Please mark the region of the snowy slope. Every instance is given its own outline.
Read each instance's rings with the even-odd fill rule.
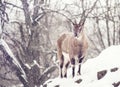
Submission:
[[[86,61],[87,62],[83,64],[82,68],[82,72],[83,74],[94,70],[94,71],[98,71],[106,69],[108,69],[116,67],[120,67],[120,60],[119,62],[120,58],[120,46],[112,46],[108,48],[103,51],[102,52],[99,56],[93,59],[90,59]]]
[[[71,76],[66,79],[64,78],[65,79],[58,78],[60,77],[53,79],[51,79],[45,82],[44,87],[72,87],[120,87],[120,75],[119,77],[120,73],[120,45],[118,46],[112,46],[108,48],[101,52],[101,53],[98,57],[90,59],[88,59],[83,65],[82,63],[81,74],[83,75],[79,76],[74,77],[76,78],[71,78]],[[97,75],[99,71],[103,71],[104,69],[106,72],[105,76],[98,80],[98,79]],[[69,68],[68,73],[69,73],[68,77],[71,73],[71,71]]]

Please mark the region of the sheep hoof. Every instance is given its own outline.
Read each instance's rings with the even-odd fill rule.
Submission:
[[[78,71],[77,76],[81,75]]]

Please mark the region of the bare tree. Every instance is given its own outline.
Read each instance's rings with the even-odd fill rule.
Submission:
[[[39,86],[45,82],[50,76],[47,75],[51,73],[58,67],[56,65],[52,64],[52,60],[50,63],[50,56],[52,53],[52,51],[48,48],[50,45],[50,41],[48,31],[46,27],[40,25],[42,24],[38,23],[43,17],[45,14],[41,7],[39,5],[45,4],[44,3],[44,1],[40,0],[34,0],[34,3],[33,14],[31,15],[29,7],[29,4],[27,0],[21,0],[23,7],[22,9],[20,8],[23,12],[25,17],[25,23],[20,22],[16,21],[14,21],[11,23],[16,25],[14,26],[17,26],[17,30],[13,33],[15,34],[10,34],[14,32],[7,33],[5,30],[1,33],[5,35],[5,39],[6,37],[12,44],[8,42],[8,45],[9,43],[11,47],[13,52],[15,53],[16,57],[19,62],[20,65],[25,73],[26,77],[26,80],[25,80],[22,78],[18,67],[15,68],[16,73],[17,71],[16,75],[19,79],[20,81],[24,86],[25,87],[30,87]],[[6,48],[4,51],[4,47],[0,50],[4,53],[2,54],[7,54],[7,56],[11,56],[8,54]],[[19,7],[13,4],[8,2],[3,2],[5,3],[14,6],[19,9]],[[17,66],[13,64],[15,63],[10,62],[7,57],[5,57],[6,59],[9,63],[14,65],[14,66],[12,68],[15,66]],[[12,59],[12,57],[9,57],[9,59]],[[2,30],[4,27],[5,26],[2,26]],[[4,5],[6,9],[6,7],[4,4],[3,7]],[[4,20],[2,19],[1,19],[2,21]],[[41,13],[40,11],[41,9]]]

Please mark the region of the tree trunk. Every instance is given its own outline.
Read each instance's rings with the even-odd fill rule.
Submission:
[[[108,14],[109,10],[108,3],[109,0],[106,0],[107,11],[106,18],[106,24],[107,32],[107,36],[108,46],[112,45],[111,44],[110,39],[110,35],[109,22],[109,12]]]

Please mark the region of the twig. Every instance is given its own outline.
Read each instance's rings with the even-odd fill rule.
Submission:
[[[24,9],[14,4],[4,1],[5,4],[12,5],[12,6],[20,9],[22,10]]]

